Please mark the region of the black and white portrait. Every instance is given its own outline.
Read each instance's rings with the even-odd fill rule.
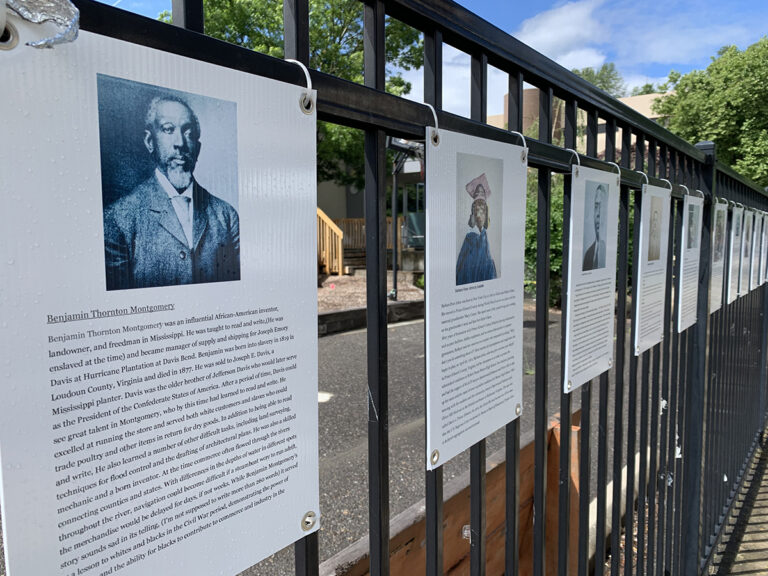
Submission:
[[[106,285],[107,290],[118,290],[240,280],[240,247],[237,172],[237,123],[235,103],[99,74],[97,78],[103,202]]]
[[[742,266],[748,267],[749,263],[748,261],[751,256],[752,240],[752,217],[750,212],[744,217],[744,222],[742,246],[742,256],[744,260]]]
[[[652,195],[650,205],[649,239],[648,246],[648,262],[659,260],[661,249],[661,220],[663,208],[663,199]]]
[[[723,259],[725,242],[725,224],[726,210],[717,210],[715,214],[714,239],[714,251],[713,258],[714,262],[719,262]]]
[[[687,223],[687,238],[686,249],[691,249],[698,248],[698,243],[699,235],[698,224],[699,220],[698,215],[700,210],[700,206],[695,204],[691,204],[688,206]]]
[[[605,268],[606,262],[607,201],[607,185],[591,181],[587,181],[584,213],[583,236],[583,263],[582,270],[587,271]]]

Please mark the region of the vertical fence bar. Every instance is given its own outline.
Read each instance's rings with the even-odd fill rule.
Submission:
[[[284,0],[283,6],[284,18],[284,57],[298,60],[309,66],[309,31],[308,4],[307,0]],[[319,551],[318,532],[315,532],[297,541],[294,546],[295,572],[296,576],[317,576],[319,569]],[[326,237],[326,249],[330,254],[331,247],[327,225],[323,223]],[[329,272],[332,265],[333,259],[329,258],[328,262]],[[341,271],[341,262],[338,269]]]
[[[588,382],[582,387],[581,396],[581,430],[579,480],[579,539],[578,576],[587,576],[589,568],[589,539],[591,527],[590,522],[590,476],[592,463],[591,456],[591,419],[592,397],[592,382]],[[586,151],[588,156],[597,156],[597,142],[598,118],[596,110],[589,110],[587,114],[586,139]],[[602,564],[599,555],[595,562]],[[568,278],[564,272],[563,279]]]
[[[707,156],[704,178],[699,184],[705,198],[702,214],[698,287],[697,320],[693,327],[689,330],[691,341],[689,364],[689,385],[686,396],[686,414],[685,438],[686,454],[684,458],[682,516],[683,520],[682,533],[682,574],[697,573],[700,567],[701,505],[703,442],[705,403],[707,384],[707,335],[709,327],[709,294],[711,251],[711,212],[713,192],[714,147],[698,146]]]
[[[673,545],[676,533],[677,502],[675,496],[676,483],[679,479],[675,468],[678,443],[678,405],[680,337],[678,333],[677,308],[677,301],[672,302],[673,315],[672,326],[671,366],[669,400],[669,431],[667,461],[667,482],[666,487],[668,504],[666,522],[666,549],[665,553],[666,569],[671,575],[677,568],[676,550]],[[675,217],[674,221],[675,239],[673,244],[675,257],[673,279],[675,283],[680,276],[680,252],[682,244],[682,200],[675,201]],[[670,151],[670,174],[674,178],[673,183],[679,182],[676,166],[676,155],[674,151]]]
[[[284,33],[284,54],[285,58],[295,59],[309,66],[310,47],[309,42],[309,7],[308,0],[284,0],[283,5]]]
[[[204,5],[203,0],[172,0],[172,17],[173,25],[203,34],[204,30]]]
[[[519,497],[520,477],[519,459],[520,447],[520,417],[506,426],[505,433],[506,437],[505,448],[506,453],[505,502],[506,531],[505,546],[505,574],[516,575],[519,571],[519,513],[520,501]],[[518,71],[511,71],[508,76],[508,123],[511,130],[522,131],[523,121],[523,95],[524,79],[522,73]]]
[[[617,313],[615,379],[614,438],[613,473],[612,536],[612,574],[616,575],[620,574],[620,554],[622,481],[623,435],[624,420],[623,416],[624,382],[624,372],[626,353],[626,294],[628,271],[628,255],[629,233],[628,220],[629,190],[623,184],[620,188],[618,258],[617,291]],[[622,164],[628,159],[629,147],[625,146],[627,129],[623,126],[622,135]]]
[[[646,482],[648,466],[648,427],[650,352],[645,350],[640,359],[642,363],[639,391],[641,397],[640,404],[641,409],[640,416],[639,480],[637,497],[638,501],[637,508],[638,519],[637,542],[636,573],[641,576],[645,560],[646,530]],[[635,263],[633,278],[633,315],[636,309],[634,305],[640,280],[639,275],[639,266],[642,256],[642,247],[639,241],[639,231],[643,207],[641,201],[640,206],[640,213],[635,213],[634,229],[638,232],[638,240],[634,243]],[[637,133],[635,145],[635,170],[645,173],[645,141],[643,133]],[[641,189],[635,192],[635,198],[642,198]],[[633,326],[640,320],[634,314],[633,319]]]
[[[656,560],[656,576],[663,576],[665,562],[664,551],[666,524],[667,452],[669,429],[669,385],[671,317],[671,299],[673,278],[672,274],[674,255],[674,227],[673,223],[675,203],[673,199],[671,203],[670,222],[667,241],[668,246],[667,255],[663,337],[661,348],[662,359],[661,382],[660,413],[660,423],[661,429],[659,441],[659,472],[656,478],[658,497]],[[666,178],[668,174],[668,148],[663,144],[659,150],[659,177]]]
[[[443,576],[443,468],[441,466],[433,470],[426,472],[426,576]],[[437,109],[441,108],[442,98],[442,33],[435,29],[424,33],[424,101]],[[404,206],[403,214],[405,218],[405,206],[408,190],[404,190],[403,200]]]
[[[533,569],[534,576],[545,576],[546,572],[545,542],[546,534],[545,513],[546,509],[547,450],[548,402],[548,341],[549,321],[550,265],[549,255],[550,245],[551,171],[546,168],[540,168],[538,174],[537,225],[536,308],[535,397],[535,441],[534,530],[534,546]],[[551,143],[552,111],[553,92],[551,88],[546,88],[539,91],[539,140]]]
[[[570,391],[565,392],[562,383],[565,379],[564,362],[561,362],[560,395],[560,435],[558,541],[558,575],[565,576],[569,573],[570,520],[570,490],[571,432],[571,420],[572,404]],[[565,357],[565,328],[568,324],[567,313],[568,287],[568,274],[570,263],[566,256],[569,252],[570,217],[571,209],[571,175],[564,175],[562,227],[562,265],[561,270],[562,280],[561,353],[561,358]],[[565,121],[564,142],[566,148],[576,148],[576,127],[577,105],[576,100],[569,100],[565,103]]]
[[[365,133],[365,186],[367,329],[367,371],[369,411],[368,433],[369,473],[369,518],[370,570],[371,576],[387,576],[389,572],[389,469],[387,336],[386,263],[386,218],[385,201],[386,155],[384,130],[368,129]],[[364,56],[365,86],[384,91],[385,50],[384,39],[385,6],[383,0],[367,0],[364,6]]]
[[[649,416],[650,420],[649,443],[649,479],[647,483],[645,492],[648,500],[647,548],[644,565],[638,568],[644,574],[651,575],[654,564],[656,519],[656,483],[658,455],[658,433],[659,393],[660,347],[658,344],[651,349],[652,359],[652,365],[650,369],[650,397]],[[647,173],[651,176],[657,176],[657,149],[655,140],[649,139],[648,148]]]
[[[636,434],[637,422],[636,412],[637,396],[637,357],[633,352],[634,337],[636,330],[636,319],[632,310],[632,317],[629,350],[629,380],[627,409],[628,413],[627,428],[626,458],[627,462],[625,513],[625,527],[624,572],[625,576],[631,576],[633,563],[634,509],[634,489],[635,467]],[[636,302],[637,292],[637,274],[639,250],[637,248],[639,241],[639,224],[640,210],[637,193],[633,193],[635,210],[634,211],[632,242],[633,249],[631,260],[629,256],[629,188],[622,187],[622,199],[626,193],[627,219],[627,234],[620,236],[620,242],[626,239],[627,245],[624,252],[626,263],[631,263],[632,281],[632,303]],[[629,168],[631,164],[632,148],[632,132],[628,126],[622,126],[622,145],[621,166]],[[618,296],[626,308],[626,291],[629,278],[628,270],[622,285],[624,289],[624,297]],[[623,358],[625,347],[623,343],[620,348],[617,340],[617,355],[620,349]],[[620,317],[626,323],[626,309]]]
[[[482,439],[470,448],[470,500],[471,514],[470,525],[471,529],[470,546],[470,571],[472,576],[485,576],[486,567],[486,440]],[[487,115],[486,99],[487,91],[487,56],[483,54],[471,58],[471,119],[486,123]]]

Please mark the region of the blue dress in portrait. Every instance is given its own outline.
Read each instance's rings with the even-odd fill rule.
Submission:
[[[486,231],[483,227],[478,234],[476,227],[466,234],[466,235],[457,260],[456,269],[456,284],[460,285],[495,279],[497,276],[495,264],[490,253]]]

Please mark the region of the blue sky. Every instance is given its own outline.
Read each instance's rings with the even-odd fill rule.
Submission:
[[[721,46],[734,44],[743,49],[768,33],[768,0],[645,0],[536,0],[525,2],[517,0],[458,0],[460,4],[567,68],[598,67],[606,62],[614,62],[629,88],[649,82],[656,83],[665,80],[670,70],[685,72],[706,67]],[[444,103],[446,109],[463,114],[468,114],[469,58],[447,46],[444,55]],[[117,0],[118,7],[152,17],[171,7],[171,0]],[[489,76],[489,114],[501,113],[503,107],[503,92],[507,76],[491,69]],[[414,89],[411,98],[422,101],[421,71],[406,74]]]

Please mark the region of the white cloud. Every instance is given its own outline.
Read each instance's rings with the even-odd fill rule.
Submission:
[[[601,48],[608,39],[609,30],[596,13],[605,0],[578,0],[573,2],[569,2],[538,14],[524,21],[514,36],[541,53],[568,68],[600,66],[606,60],[605,51]]]
[[[623,76],[627,89],[627,94],[634,88],[643,86],[648,83],[656,85],[666,82],[668,76],[661,76],[655,77],[639,74],[631,73]]]

